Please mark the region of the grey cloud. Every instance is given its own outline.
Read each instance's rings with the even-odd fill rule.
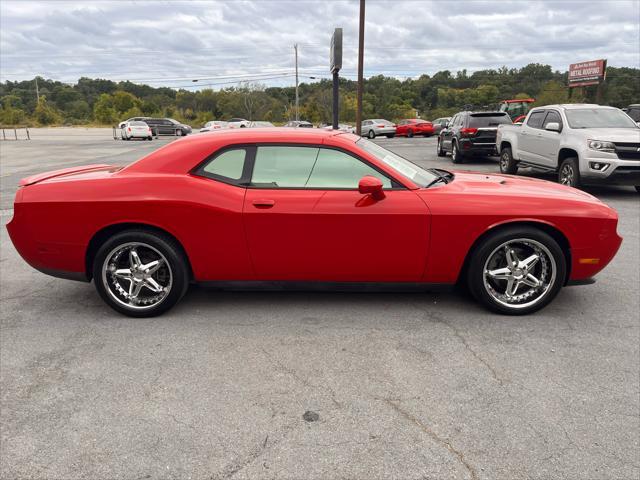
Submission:
[[[312,1],[240,0],[189,2],[162,0],[63,2],[3,0],[0,4],[0,80],[30,78],[37,74],[65,81],[74,81],[81,76],[136,80],[156,85],[189,85],[190,78],[291,72],[293,68],[293,43],[299,44],[302,77],[328,75],[328,43],[334,27],[343,27],[345,36],[344,75],[354,77],[356,70],[357,52],[358,2],[343,0]],[[514,67],[534,62],[551,64],[554,68],[564,70],[571,62],[606,57],[611,65],[638,67],[640,62],[640,2],[636,0],[608,0],[587,2],[567,0],[506,1],[383,1],[367,0],[365,72],[368,76],[379,73],[404,77],[444,70],[498,68],[503,65]],[[264,80],[268,84],[292,84],[292,77]]]

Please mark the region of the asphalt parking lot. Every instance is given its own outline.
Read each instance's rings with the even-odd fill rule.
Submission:
[[[591,286],[565,288],[548,308],[528,317],[508,317],[491,314],[461,294],[387,293],[303,293],[225,292],[193,289],[177,307],[158,319],[134,319],[120,316],[104,305],[91,285],[47,277],[26,265],[15,251],[4,228],[1,232],[0,273],[1,330],[0,341],[0,477],[5,478],[90,479],[222,478],[485,479],[632,479],[640,477],[640,196],[631,188],[603,188],[588,190],[619,211],[623,246],[615,259]],[[173,139],[125,142],[111,140],[109,130],[34,130],[31,142],[0,142],[0,184],[2,224],[8,223],[17,180],[29,174],[86,163],[127,164]],[[435,138],[395,138],[376,141],[423,166],[452,168],[451,159],[435,156]],[[496,159],[475,159],[457,168],[497,172]]]

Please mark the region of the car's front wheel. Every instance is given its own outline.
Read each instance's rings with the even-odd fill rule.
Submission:
[[[578,166],[578,159],[573,157],[567,158],[561,163],[558,174],[558,179],[559,183],[576,188],[580,188],[579,187],[581,183],[580,178],[580,174]]]
[[[374,139],[376,136],[375,132],[373,130],[369,130],[369,131],[367,135],[368,138],[370,139]]]
[[[501,173],[506,174],[516,174],[518,170],[518,166],[512,155],[512,151],[510,147],[506,147],[501,150],[500,159],[500,169]]]
[[[93,277],[97,291],[106,303],[116,311],[132,317],[152,317],[163,313],[173,307],[186,292],[189,282],[189,272],[185,258],[179,245],[169,236],[144,230],[128,230],[115,235],[102,244],[94,258],[93,269]]]
[[[410,129],[408,130],[407,131],[407,136],[408,138],[412,138],[414,135],[413,131]]]
[[[566,258],[560,246],[551,236],[541,230],[530,227],[513,227],[498,231],[484,239],[473,252],[468,270],[467,280],[470,291],[477,300],[491,310],[502,314],[521,315],[534,312],[546,306],[557,294],[564,283],[566,272]]]

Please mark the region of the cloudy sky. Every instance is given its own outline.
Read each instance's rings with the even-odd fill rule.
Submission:
[[[298,44],[301,81],[312,81],[309,77],[328,78],[329,41],[335,26],[344,28],[344,59],[342,76],[355,79],[357,63],[357,37],[359,2],[355,0],[228,0],[221,1],[129,0],[112,1],[86,0],[81,2],[62,0],[32,1],[0,0],[0,81],[30,79],[37,75],[72,83],[82,76],[134,81],[159,86],[195,88],[232,86],[241,81],[255,81],[268,85],[292,85],[294,69],[293,44]],[[610,66],[640,66],[640,0],[492,0],[366,0],[365,76],[382,74],[404,78],[448,70],[518,67],[534,62],[549,64],[559,70],[566,70],[569,63],[607,57]]]

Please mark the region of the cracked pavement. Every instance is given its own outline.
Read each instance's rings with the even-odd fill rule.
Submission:
[[[173,311],[157,319],[133,319],[118,315],[103,304],[92,285],[54,279],[31,269],[18,257],[3,227],[0,237],[0,478],[69,479],[93,478],[312,479],[342,478],[359,479],[632,479],[640,477],[640,409],[639,197],[631,188],[589,190],[618,210],[623,243],[620,253],[592,286],[565,288],[549,307],[530,317],[507,317],[490,314],[461,294],[387,293],[224,292],[193,288]],[[9,208],[18,178],[50,167],[39,163],[53,141],[60,158],[74,158],[74,146],[81,146],[84,162],[105,161],[105,152],[112,151],[114,163],[127,163],[168,140],[122,144],[92,133],[92,137],[78,132],[37,136],[30,145],[1,144],[3,210]],[[437,159],[434,138],[394,139],[379,142],[422,165],[451,168],[450,159]],[[463,168],[496,172],[496,161],[475,159]],[[317,412],[319,421],[304,421],[305,411]]]

